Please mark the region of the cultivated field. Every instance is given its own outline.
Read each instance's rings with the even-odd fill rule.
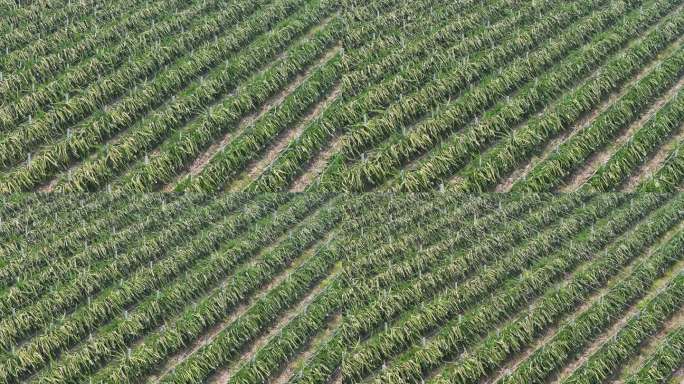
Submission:
[[[353,191],[376,190],[417,191],[439,188],[466,191],[670,190],[680,188],[684,172],[684,7],[680,0],[459,0],[190,0],[0,0],[0,188],[0,192],[125,190],[134,191],[302,191]]]
[[[118,192],[89,195],[25,195],[2,199],[0,258],[0,383],[360,383],[626,383],[681,383],[684,352],[684,194],[525,194],[486,194],[476,197],[449,193],[425,195],[229,194],[217,198],[196,194],[157,194],[133,195]]]
[[[367,383],[494,384],[680,384],[684,375],[684,0],[0,0],[0,384],[128,383],[335,384]]]

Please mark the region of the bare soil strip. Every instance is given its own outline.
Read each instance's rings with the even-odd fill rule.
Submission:
[[[308,344],[302,352],[286,365],[286,367],[281,371],[279,375],[272,379],[272,383],[277,384],[286,384],[303,364],[314,354],[318,346],[320,345],[330,337],[340,324],[342,320],[342,313],[337,313],[331,317],[325,330],[314,337],[312,341]]]
[[[329,142],[327,147],[323,149],[309,160],[309,162],[304,171],[294,179],[290,186],[289,192],[302,192],[318,178],[325,168],[328,162],[333,155],[338,152],[342,144],[342,139],[343,135],[340,134],[332,138]],[[333,94],[335,99],[338,95],[337,94]],[[339,92],[339,89],[335,91]]]
[[[633,356],[633,358],[624,365],[621,370],[611,382],[615,384],[622,384],[631,375],[635,373],[642,365],[645,360],[657,347],[665,338],[668,333],[684,323],[684,309],[679,309],[681,310],[666,322],[664,327],[656,334],[648,339],[644,344],[637,355]]]

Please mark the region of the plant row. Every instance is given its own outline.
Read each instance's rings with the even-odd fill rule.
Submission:
[[[655,68],[629,88],[624,95],[617,100],[603,112],[587,127],[582,129],[565,141],[548,157],[539,163],[523,178],[517,181],[512,187],[512,191],[535,191],[550,190],[559,186],[565,178],[587,160],[589,156],[610,142],[619,131],[626,128],[639,117],[641,112],[652,102],[665,91],[675,84],[684,71],[684,49],[679,49],[666,58]]]
[[[618,149],[605,164],[601,165],[583,187],[588,190],[600,192],[613,189],[622,184],[629,174],[646,161],[667,138],[678,129],[684,119],[684,91],[679,91],[675,97],[669,101],[651,118],[631,136],[629,140]]]
[[[681,185],[684,178],[684,141],[680,141],[672,150],[656,172],[637,186],[637,190],[643,192],[662,192],[674,190]]]
[[[523,88],[504,103],[500,103],[482,116],[479,121],[455,133],[427,155],[425,159],[418,162],[416,169],[408,171],[400,178],[396,178],[393,183],[393,190],[413,191],[433,187],[436,183],[463,166],[479,152],[483,146],[510,131],[537,109],[544,106],[558,94],[558,90],[570,87],[596,67],[611,54],[669,11],[677,4],[673,1],[658,1],[647,5],[643,10],[633,10],[618,24],[594,38],[593,42],[570,56]],[[435,144],[435,139],[423,141],[416,135],[412,135],[404,141],[397,144],[396,149],[404,148],[411,153],[428,149]],[[440,123],[449,125],[448,115]]]
[[[618,271],[622,264],[617,261],[625,262],[634,256],[634,251],[645,247],[660,234],[668,229],[679,219],[677,209],[684,201],[678,201],[660,209],[652,220],[639,226],[591,263],[589,268],[584,269],[559,290],[545,293],[551,284],[587,256],[576,249],[565,249],[562,257],[553,258],[550,262],[539,266],[507,286],[500,288],[495,296],[485,301],[475,309],[451,321],[423,346],[415,348],[376,378],[375,382],[404,382],[408,380],[420,380],[423,374],[433,370],[458,353],[465,347],[479,341],[479,337],[485,335],[498,323],[509,318],[514,310],[527,303],[538,294],[545,294],[531,310],[528,315],[519,315],[519,320],[506,326],[516,330],[524,323],[527,327],[522,335],[535,331],[570,310],[593,289],[610,276]],[[493,356],[498,359],[486,361],[493,364],[508,354],[498,354]],[[587,244],[579,244],[585,248],[599,240],[595,239]],[[476,369],[470,372],[475,374],[484,373],[484,370]],[[510,350],[517,344],[505,344]]]
[[[446,368],[433,380],[435,383],[468,382],[484,377],[517,352],[532,345],[534,340],[541,335],[546,328],[568,314],[587,297],[588,293],[604,285],[623,268],[681,220],[684,216],[676,211],[684,205],[684,199],[675,197],[673,202],[654,214],[653,220],[635,228],[630,237],[610,248],[605,255],[591,262],[577,274],[568,283],[544,296],[532,309],[487,337],[452,366]],[[648,261],[637,265],[626,278],[614,285],[597,305],[578,317],[571,326],[591,332],[600,329],[600,324],[608,322],[615,316],[614,312],[624,311],[633,300],[641,295],[665,269],[675,261],[674,255],[682,255],[681,243],[671,247],[661,247],[654,253],[644,259]],[[555,344],[551,342],[535,352],[533,359],[543,355],[543,364],[535,366],[537,373],[547,370],[563,361],[562,356],[550,352]],[[570,342],[571,348],[582,346],[578,340]],[[556,335],[564,341],[568,341],[561,333]],[[527,379],[521,382],[534,382]],[[601,312],[597,318],[595,312]]]
[[[463,170],[460,175],[463,180],[454,188],[459,191],[485,191],[534,153],[538,152],[546,141],[570,128],[580,117],[591,110],[605,97],[616,89],[650,61],[662,50],[679,36],[684,28],[684,15],[676,13],[674,17],[650,32],[645,37],[629,47],[617,57],[612,58],[594,75],[569,91],[562,94],[558,101],[546,107],[545,112],[542,116],[535,116],[524,125],[502,140]]]
[[[356,184],[353,180],[361,180],[375,186],[384,180],[387,174],[399,167],[402,163],[434,145],[451,130],[458,130],[463,128],[484,109],[488,108],[498,100],[529,81],[543,74],[548,67],[554,64],[572,50],[591,40],[594,35],[610,25],[624,12],[624,6],[618,5],[596,13],[590,17],[573,25],[571,29],[552,39],[540,49],[529,53],[523,58],[516,59],[508,66],[500,68],[500,73],[462,93],[458,99],[412,128],[411,132],[385,147],[382,147],[367,160],[352,166],[342,174],[343,185],[354,190],[365,189],[365,185]]]

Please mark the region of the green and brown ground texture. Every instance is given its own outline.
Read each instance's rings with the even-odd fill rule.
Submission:
[[[439,188],[461,191],[659,191],[676,189],[684,168],[684,37],[684,8],[681,0],[469,0],[449,1],[427,0],[0,0],[0,192],[33,191],[90,191],[116,189],[131,191],[422,191]]]
[[[680,383],[684,378],[684,196],[680,193],[545,193],[464,195],[450,192],[422,194],[230,193],[219,196],[200,194],[133,194],[115,191],[97,194],[28,194],[2,198],[0,261],[0,382],[5,383],[491,383],[503,384],[550,383]]]
[[[158,0],[0,0],[0,383],[299,383],[476,383],[499,384],[564,383],[678,384],[684,381],[684,112],[684,0],[458,0]]]

